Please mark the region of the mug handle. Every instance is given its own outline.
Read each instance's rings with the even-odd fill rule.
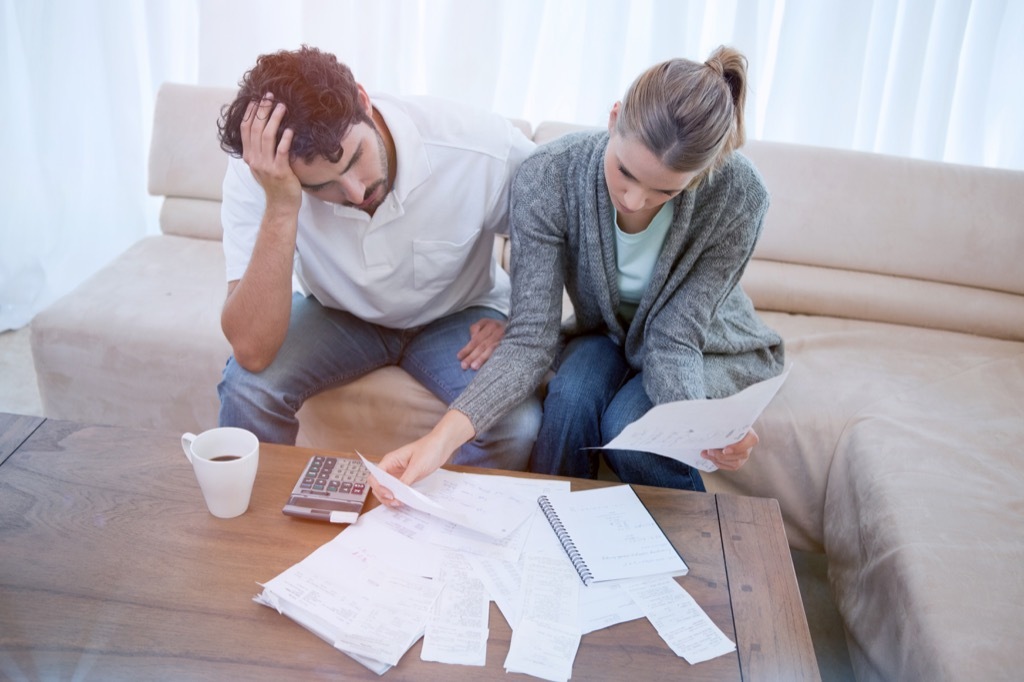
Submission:
[[[196,435],[190,432],[187,432],[181,436],[181,442],[182,448],[187,459],[192,462],[191,448],[192,442],[196,439]]]

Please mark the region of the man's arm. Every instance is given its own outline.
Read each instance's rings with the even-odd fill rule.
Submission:
[[[301,204],[301,186],[290,166],[289,155],[292,132],[285,130],[278,145],[275,138],[286,107],[281,103],[275,104],[270,93],[260,103],[250,103],[241,126],[244,160],[266,194],[266,206],[249,264],[240,280],[229,281],[227,296],[221,317],[222,329],[232,348],[236,361],[249,371],[258,372],[270,365],[283,342],[289,325],[292,291],[292,272],[299,208]]]

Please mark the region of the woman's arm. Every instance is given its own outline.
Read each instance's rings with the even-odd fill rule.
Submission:
[[[717,397],[715,387],[704,385],[705,353],[743,352],[748,339],[740,338],[721,339],[721,326],[714,327],[718,315],[734,313],[729,307],[738,301],[730,300],[753,253],[768,207],[768,195],[756,172],[744,158],[740,167],[723,170],[713,185],[702,189],[692,213],[690,225],[672,226],[697,236],[675,245],[678,253],[661,255],[659,268],[668,263],[672,270],[665,275],[662,290],[648,310],[637,313],[647,315],[642,320],[642,338],[628,340],[643,345],[644,388],[654,404],[686,399]]]
[[[551,364],[558,340],[565,266],[564,239],[565,211],[559,188],[557,165],[542,155],[525,161],[513,182],[511,216],[511,312],[504,338],[467,388],[453,403],[450,409],[427,435],[386,455],[380,462],[384,470],[410,484],[430,474],[449,460],[453,452],[503,416],[534,391]],[[385,504],[398,504],[389,490],[373,481],[374,494]]]

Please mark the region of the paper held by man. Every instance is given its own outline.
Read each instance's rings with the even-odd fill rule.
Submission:
[[[787,366],[783,372],[775,377],[752,385],[734,395],[718,399],[676,401],[655,406],[642,417],[629,425],[616,437],[601,448],[650,452],[677,460],[705,472],[713,472],[718,468],[710,461],[701,457],[703,450],[722,448],[741,440],[783,384],[792,366]]]

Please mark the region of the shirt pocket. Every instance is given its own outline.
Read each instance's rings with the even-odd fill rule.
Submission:
[[[413,240],[414,285],[421,291],[431,291],[436,293],[456,280],[465,268],[465,263],[480,235],[475,233],[461,243],[449,241],[421,240]]]

